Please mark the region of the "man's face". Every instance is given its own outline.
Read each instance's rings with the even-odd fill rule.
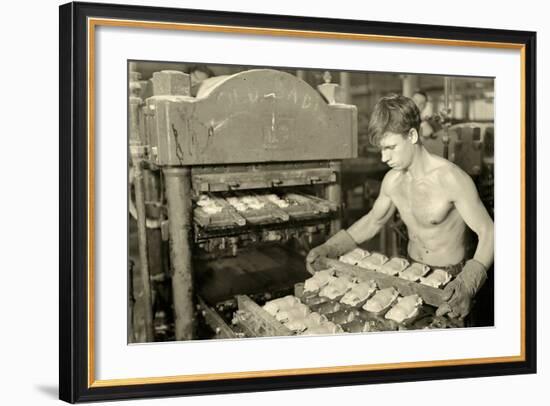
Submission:
[[[414,145],[410,136],[403,136],[403,135],[391,132],[387,132],[382,138],[380,142],[382,162],[387,163],[391,168],[399,170],[405,170],[411,165],[413,157]]]

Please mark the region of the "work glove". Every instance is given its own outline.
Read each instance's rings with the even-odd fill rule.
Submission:
[[[336,258],[358,247],[355,241],[347,231],[341,230],[324,243],[316,247],[309,252],[306,258],[306,269],[312,274],[322,269],[322,266],[317,262],[316,264],[317,259],[321,257]]]
[[[442,298],[446,301],[438,307],[436,312],[436,316],[442,316],[446,314],[451,318],[464,319],[469,313],[471,309],[472,300],[487,278],[487,272],[485,266],[475,259],[467,261],[459,275],[445,287]]]

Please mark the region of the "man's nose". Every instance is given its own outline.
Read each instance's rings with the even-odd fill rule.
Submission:
[[[389,155],[387,151],[382,150],[382,153],[381,158],[382,162],[386,163],[389,159]]]

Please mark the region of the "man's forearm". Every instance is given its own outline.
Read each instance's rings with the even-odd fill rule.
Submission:
[[[478,237],[478,244],[474,255],[474,259],[482,264],[487,269],[493,264],[494,256],[494,230],[492,224],[484,229],[477,233]]]
[[[380,230],[383,225],[384,224],[376,221],[368,214],[350,226],[347,230],[351,237],[355,240],[358,245],[373,238]]]
[[[383,192],[385,179],[381,188],[381,192],[370,211],[364,216],[356,222],[347,230],[351,237],[355,240],[358,245],[374,237],[391,217],[395,211],[395,207],[389,197]]]

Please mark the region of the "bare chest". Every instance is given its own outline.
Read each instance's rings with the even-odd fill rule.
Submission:
[[[440,224],[445,221],[454,208],[453,204],[449,199],[446,192],[443,187],[436,182],[428,178],[416,181],[408,179],[404,179],[394,192],[395,196],[393,198],[395,204],[401,215],[406,222],[411,220],[419,224],[427,226],[432,226]]]

